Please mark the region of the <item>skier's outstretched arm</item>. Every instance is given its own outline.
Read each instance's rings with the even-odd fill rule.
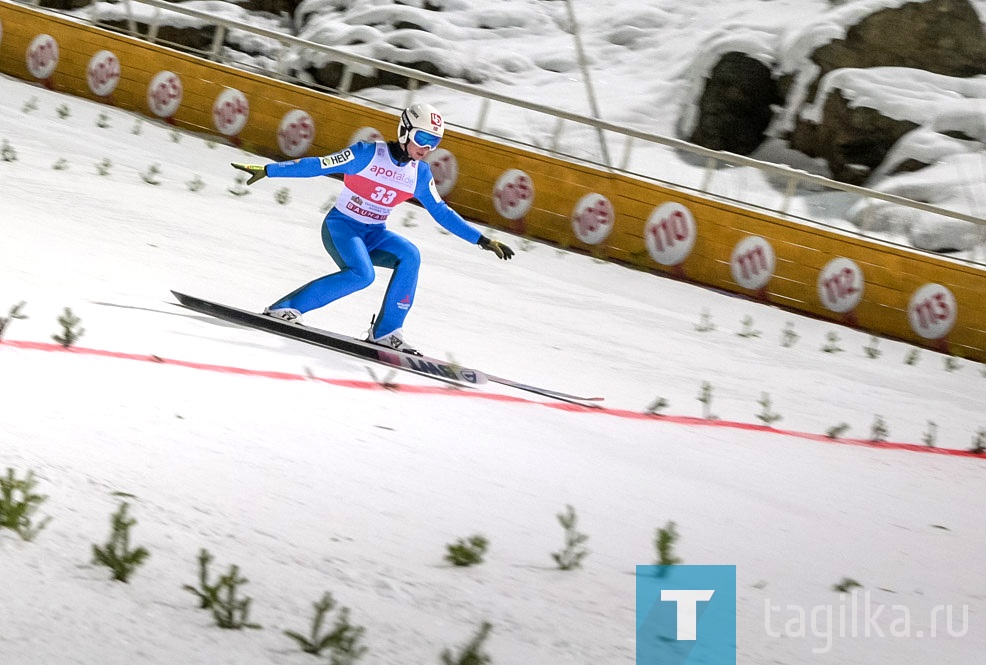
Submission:
[[[482,249],[494,252],[499,259],[510,260],[514,254],[513,250],[505,244],[482,235],[480,231],[476,229],[467,222],[445,202],[440,197],[429,167],[426,163],[422,163],[415,192],[415,197],[440,225],[455,235],[469,242],[479,245]]]
[[[265,177],[310,177],[343,173],[356,173],[367,165],[373,156],[375,148],[373,144],[361,142],[337,152],[323,157],[311,157],[262,165],[239,163],[230,163],[235,168],[251,175],[246,184],[250,185]]]

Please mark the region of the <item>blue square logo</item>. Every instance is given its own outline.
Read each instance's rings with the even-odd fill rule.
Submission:
[[[736,566],[673,565],[669,566],[641,565],[636,567],[636,665],[736,665]]]

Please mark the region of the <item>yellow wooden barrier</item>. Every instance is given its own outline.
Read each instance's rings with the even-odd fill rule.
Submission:
[[[751,210],[589,166],[572,163],[450,130],[441,147],[449,152],[433,168],[440,187],[451,187],[446,199],[469,219],[649,271],[697,282],[825,319],[986,363],[986,271],[965,264]],[[166,81],[157,87],[156,106],[148,99],[152,81],[170,71],[182,86],[181,103],[163,120],[194,131],[221,135],[213,109],[223,91],[238,90],[250,108],[242,128],[227,140],[275,160],[334,152],[348,144],[359,129],[370,127],[393,139],[397,116],[316,91],[259,76],[160,46],[0,0],[0,72],[45,85],[53,89],[157,117],[174,84]],[[111,95],[98,96],[87,73],[97,53],[108,50],[117,61],[118,79]],[[36,72],[52,56],[51,41],[57,43],[58,57],[52,73],[40,80]],[[442,109],[454,125],[455,108]],[[290,124],[285,115],[308,114]],[[224,110],[234,114],[241,110],[228,105]],[[103,80],[114,73],[103,67]]]

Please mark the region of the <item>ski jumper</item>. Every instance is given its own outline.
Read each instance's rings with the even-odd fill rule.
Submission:
[[[396,163],[386,142],[360,142],[332,155],[271,164],[266,167],[267,177],[308,177],[344,173],[344,185],[332,210],[326,215],[322,228],[322,243],[341,271],[313,280],[277,301],[271,308],[294,308],[303,313],[323,306],[370,285],[375,279],[374,266],[391,268],[393,272],[371,334],[376,339],[401,328],[414,299],[421,258],[417,247],[404,237],[386,228],[386,222],[394,207],[411,198],[417,199],[440,225],[455,235],[471,243],[477,243],[482,235],[443,201],[438,193],[429,165],[421,160]]]

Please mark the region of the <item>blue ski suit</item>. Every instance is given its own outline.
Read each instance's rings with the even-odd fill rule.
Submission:
[[[268,164],[265,170],[267,177],[309,177],[344,173],[343,187],[332,210],[326,215],[322,228],[323,245],[340,270],[307,283],[274,303],[271,308],[294,308],[303,313],[321,307],[370,285],[375,279],[374,266],[392,268],[393,272],[371,334],[376,339],[401,328],[414,300],[420,263],[418,248],[404,237],[386,228],[386,220],[396,205],[411,198],[417,199],[440,225],[455,235],[471,243],[477,243],[482,235],[440,198],[428,163],[421,161],[396,162],[386,142],[373,143],[361,142],[326,157],[310,157],[292,161]]]

